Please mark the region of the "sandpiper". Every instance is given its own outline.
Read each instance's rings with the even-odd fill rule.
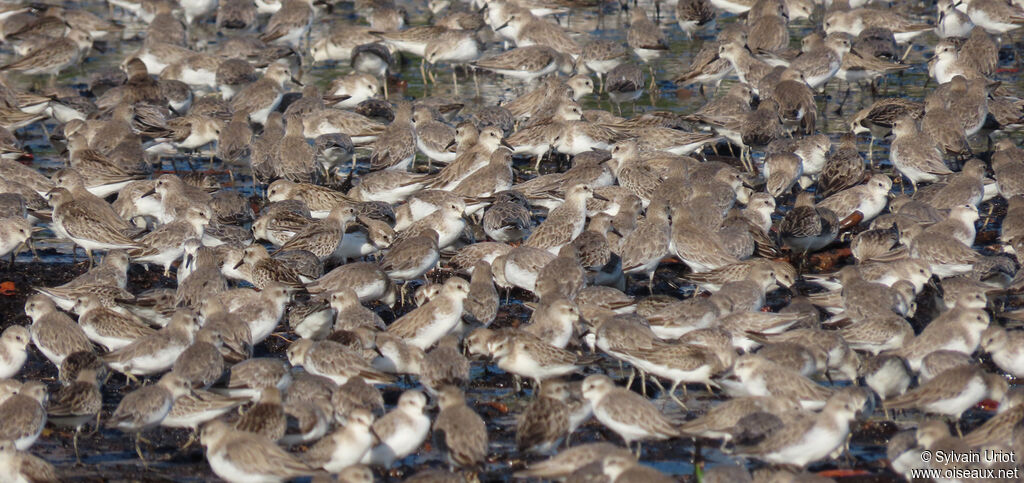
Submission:
[[[751,86],[756,90],[756,86],[759,85],[760,80],[770,72],[772,68],[770,65],[752,56],[750,52],[746,50],[744,46],[735,42],[729,42],[720,45],[718,53],[719,57],[726,60],[731,63],[741,82]]]
[[[875,174],[870,178],[866,184],[858,185],[830,196],[819,203],[817,207],[831,209],[840,221],[845,220],[856,212],[864,216],[861,221],[869,221],[877,216],[887,205],[889,192],[892,186],[892,181],[887,175]]]
[[[409,390],[402,393],[394,410],[375,421],[373,425],[373,431],[379,439],[379,444],[375,446],[363,456],[362,463],[390,467],[393,462],[410,454],[418,448],[426,438],[430,428],[430,418],[423,413],[426,402],[426,398],[423,393],[415,390]]]
[[[551,345],[539,338],[528,333],[524,333],[495,338],[488,344],[493,358],[497,361],[498,367],[516,375],[533,379],[537,383],[549,378],[564,376],[579,369],[577,365],[579,358],[575,354]]]
[[[98,218],[95,213],[78,203],[73,197],[71,192],[63,188],[57,188],[50,193],[50,203],[54,206],[53,215],[53,228],[62,236],[71,240],[77,245],[85,249],[87,257],[92,261],[92,250],[130,249],[139,247],[139,243],[127,237],[118,227],[112,226],[109,220]]]
[[[63,425],[74,427],[73,447],[75,451],[76,459],[80,461],[78,445],[78,437],[82,426],[97,418],[102,406],[102,397],[97,380],[97,373],[95,369],[87,368],[78,373],[74,382],[61,388],[50,398],[46,409],[49,421]]]
[[[416,109],[413,113],[412,124],[415,130],[416,146],[419,150],[432,160],[446,164],[455,160],[457,156],[455,146],[458,142],[456,129],[435,119],[428,109]]]
[[[127,375],[143,375],[158,374],[171,368],[177,358],[192,342],[195,330],[198,326],[198,320],[196,315],[185,309],[179,309],[174,315],[170,323],[162,329],[150,335],[143,336],[120,349],[105,354],[101,357],[111,368]]]
[[[552,48],[540,45],[534,45],[512,49],[474,62],[474,66],[484,69],[509,77],[521,79],[528,83],[558,70],[564,61],[562,54]]]
[[[424,51],[424,60],[433,66],[439,63],[446,63],[454,65],[470,63],[479,59],[481,52],[481,45],[473,33],[460,30],[448,30],[437,39],[433,39]],[[458,94],[458,84],[454,67],[452,71],[453,88]]]
[[[390,382],[393,378],[374,369],[358,356],[350,352],[342,345],[331,340],[315,341],[308,339],[300,339],[292,344],[288,349],[288,359],[293,365],[302,366],[310,373],[326,377],[340,385],[345,383],[350,377],[359,376],[368,381]]]
[[[31,340],[31,334],[25,327],[14,325],[5,329],[0,337],[0,378],[8,379],[17,374],[27,359],[27,353],[26,349],[28,344]]]
[[[641,441],[650,439],[661,440],[677,437],[682,434],[651,402],[627,389],[616,387],[609,377],[602,375],[590,375],[583,382],[583,396],[590,402],[594,409],[594,417],[603,424],[623,438],[628,446],[635,441]]]
[[[833,391],[817,384],[801,375],[790,367],[782,366],[756,355],[746,355],[737,360],[733,368],[733,374],[739,378],[743,383],[742,387],[736,385],[734,390],[739,394],[758,396],[786,397],[798,401],[804,409],[815,409],[823,407]],[[721,382],[730,392],[734,386],[730,381],[726,380]]]
[[[1020,27],[1024,12],[1019,5],[987,0],[972,0],[966,7],[966,13],[974,24],[993,34],[1004,34]]]
[[[708,409],[703,416],[680,425],[680,429],[684,434],[697,435],[708,438],[731,440],[734,436],[731,431],[742,418],[751,414],[762,412],[778,416],[787,411],[799,410],[799,406],[796,402],[784,398],[771,396],[747,396],[733,398],[722,402]]]
[[[183,255],[184,251],[183,245],[186,240],[197,238],[201,239],[205,228],[211,220],[212,212],[209,208],[194,206],[189,208],[183,218],[161,226],[136,241],[142,248],[129,252],[129,256],[142,263],[155,263],[163,265],[165,276],[169,275],[171,265]]]
[[[370,412],[362,409],[355,409],[349,416],[345,427],[326,436],[311,447],[309,451],[304,454],[304,461],[312,466],[322,468],[330,472],[339,472],[343,469],[359,462],[374,443],[375,436],[371,429],[374,419]]]
[[[627,43],[642,60],[648,62],[662,55],[663,52],[668,50],[668,45],[664,35],[656,24],[648,18],[643,9],[637,8],[630,13],[630,26],[627,32]]]
[[[290,238],[280,247],[280,251],[291,250],[308,250],[322,260],[337,258],[343,244],[346,230],[350,224],[356,220],[356,208],[349,206],[339,205],[332,209],[327,217],[320,221],[308,224],[300,231]]]
[[[993,360],[1000,368],[1018,378],[1024,373],[1024,356],[1021,352],[1021,333],[1017,331],[1008,331],[995,325],[985,330],[982,336],[981,346],[987,352],[991,353]]]
[[[281,481],[285,479],[314,474],[314,470],[294,457],[266,438],[255,434],[234,430],[223,421],[215,420],[203,427],[201,435],[202,444],[207,447],[207,460],[215,473],[226,480],[236,482],[261,480],[272,481]]]
[[[25,309],[25,314],[32,319],[32,324],[29,329],[33,344],[37,347],[50,362],[59,367],[66,357],[78,351],[93,352],[93,346],[82,329],[64,313],[57,311],[55,304],[46,295],[38,294],[29,297],[26,302]]]
[[[0,467],[16,481],[56,481],[60,479],[55,468],[45,460],[26,452],[20,451],[9,441],[0,441]]]
[[[394,281],[404,282],[417,279],[435,266],[439,259],[439,248],[438,233],[430,228],[417,235],[407,234],[401,239],[394,242],[380,262],[381,269]]]
[[[16,71],[31,75],[47,74],[53,79],[58,73],[69,67],[76,65],[84,52],[91,48],[93,40],[86,32],[71,28],[65,36],[47,43],[32,51],[16,61],[0,67],[0,71]]]
[[[547,381],[540,386],[536,397],[525,410],[519,418],[516,430],[516,440],[517,448],[521,451],[531,450],[541,453],[546,453],[556,448],[562,440],[570,432],[569,408],[566,403],[570,395],[568,384],[564,381],[555,379]]]
[[[818,191],[824,198],[855,185],[862,179],[865,168],[863,159],[857,147],[856,136],[852,133],[845,133],[840,138],[840,143],[836,150],[828,156],[818,180]]]
[[[425,349],[431,346],[454,327],[461,318],[464,301],[469,292],[469,283],[458,277],[452,277],[445,281],[444,287],[437,297],[433,298],[426,304],[406,314],[391,324],[388,328],[388,333],[407,338],[407,342],[421,349]]]
[[[686,33],[688,37],[692,38],[697,30],[715,22],[715,11],[707,0],[679,0],[676,4],[676,19],[681,29]]]
[[[762,441],[751,447],[738,448],[738,452],[749,454],[769,462],[792,464],[803,467],[810,463],[827,456],[845,442],[850,430],[849,425],[867,402],[867,398],[863,391],[853,388],[847,388],[831,396],[820,414],[802,413],[783,427],[770,434]]]
[[[567,189],[564,203],[550,212],[544,222],[534,229],[524,246],[548,250],[549,252],[557,254],[561,247],[569,243],[583,231],[586,216],[586,204],[587,200],[596,196],[592,188],[586,185],[576,185]]]
[[[910,42],[913,38],[925,32],[933,29],[933,25],[916,22],[909,18],[886,10],[862,7],[849,10],[836,10],[831,12],[825,17],[824,30],[826,34],[841,32],[856,36],[868,27],[885,27],[892,31],[897,42],[902,44]]]
[[[803,192],[798,195],[796,203],[791,211],[786,214],[779,229],[781,237],[786,244],[797,251],[804,253],[812,252],[822,249],[833,241],[838,233],[839,223],[835,213],[826,207],[814,207],[814,194],[810,192]]]
[[[156,426],[163,420],[170,411],[175,399],[184,395],[189,391],[187,383],[181,380],[175,374],[166,374],[155,384],[138,389],[124,396],[106,424],[107,427],[135,433],[135,448],[140,460],[146,461],[139,445],[140,433]]]
[[[0,404],[0,414],[5,422],[0,428],[0,441],[11,441],[16,449],[24,451],[31,447],[39,436],[46,422],[47,416],[44,408],[48,396],[45,385],[37,381],[27,381],[19,388],[17,393],[10,396]]]
[[[314,17],[311,2],[304,0],[282,0],[280,9],[273,13],[264,29],[264,33],[260,37],[262,41],[286,44],[296,49],[300,42],[309,31]]]
[[[467,404],[463,392],[455,386],[446,386],[440,390],[438,397],[438,404],[440,411],[433,425],[433,439],[436,446],[446,453],[447,460],[453,465],[461,467],[472,467],[481,463],[487,455],[489,440],[485,422]]]
[[[244,111],[249,113],[249,119],[256,123],[265,124],[271,111],[275,110],[283,97],[282,86],[291,76],[288,66],[275,62],[268,67],[263,77],[247,86],[232,97],[230,101],[233,111]]]
[[[468,296],[464,303],[464,307],[466,314],[478,323],[486,326],[495,320],[500,304],[500,300],[493,281],[491,266],[486,260],[480,260],[474,267],[471,277]]]
[[[156,331],[136,317],[130,316],[103,306],[99,298],[92,294],[84,294],[77,297],[73,309],[79,316],[78,322],[87,336],[93,341],[105,347],[109,350],[116,350],[122,348],[138,338],[153,335]]]
[[[612,455],[631,456],[630,452],[618,446],[604,442],[584,444],[565,449],[547,460],[531,464],[527,469],[514,473],[517,478],[561,478],[568,477],[578,469],[603,460],[607,456]]]
[[[397,104],[394,121],[377,137],[372,147],[373,151],[370,160],[371,169],[375,170],[382,169],[389,169],[406,170],[411,164],[414,157],[416,144],[415,137],[415,132],[412,125],[412,105],[404,100]]]
[[[884,401],[885,406],[892,409],[913,408],[929,413],[947,415],[959,420],[964,411],[991,394],[1001,399],[1001,394],[996,394],[1000,388],[995,382],[998,377],[986,373],[976,366],[964,366],[946,371],[942,375],[897,397]],[[1006,383],[1002,380],[1003,390]]]

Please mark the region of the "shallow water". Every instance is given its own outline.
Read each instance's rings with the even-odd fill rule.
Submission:
[[[155,445],[146,449],[152,461],[145,468],[135,455],[130,436],[104,429],[79,439],[85,466],[76,466],[69,432],[47,430],[31,450],[59,467],[61,475],[73,480],[141,479],[146,480],[203,481],[213,478],[199,446],[179,450],[188,436],[185,431],[160,429],[146,435]],[[515,393],[511,377],[494,367],[474,363],[474,381],[468,394],[488,424],[491,441],[489,461],[478,477],[483,481],[504,480],[537,456],[518,455],[514,447],[515,415],[521,412],[529,398]],[[51,232],[44,232],[35,240],[41,262],[33,262],[32,253],[21,253],[13,270],[0,265],[0,281],[14,281],[15,293],[0,297],[0,311],[8,323],[27,324],[21,307],[32,286],[61,284],[87,269],[84,262],[72,264],[72,244],[54,240]],[[676,88],[669,80],[684,71],[703,42],[713,38],[714,31],[706,31],[693,40],[687,39],[674,22],[671,8],[663,8],[662,25],[670,38],[671,53],[651,63],[657,79],[655,92],[646,92],[634,105],[623,104],[625,114],[658,109],[690,113],[706,101],[694,88]],[[418,59],[408,59],[392,83],[389,92],[415,98],[437,95],[454,97],[467,105],[462,113],[469,114],[476,108],[512,98],[529,87],[486,73],[477,74],[478,94],[471,74],[459,70],[459,91],[452,86],[450,66],[434,66],[438,84],[424,84],[418,72]],[[854,431],[849,460],[827,461],[812,466],[812,471],[851,466],[867,473],[848,480],[886,480],[894,477],[884,466],[884,442],[897,428],[891,423],[880,422],[878,413]],[[734,461],[711,441],[702,443],[699,459],[694,457],[694,442],[684,438],[674,442],[644,444],[644,461],[667,473],[693,480],[695,464],[711,466]],[[115,68],[125,55],[142,45],[137,33],[144,27],[120,11],[114,16],[128,26],[125,40],[108,42],[105,54],[93,51],[83,69],[63,74],[57,82],[85,89],[89,73]],[[579,35],[624,41],[626,19],[611,3],[599,17],[593,9],[575,12],[560,21]],[[925,61],[936,38],[930,33],[919,38],[907,61],[915,66],[900,75],[887,78],[887,94],[921,98],[927,90]],[[872,93],[855,86],[841,113],[833,112],[846,87],[832,83],[818,100],[824,116],[824,131],[836,138],[847,129],[846,118],[872,101]],[[35,125],[18,133],[35,154],[34,164],[46,173],[62,166],[64,160],[44,135],[43,126]],[[425,467],[443,467],[436,450],[422,450],[387,472],[376,472],[380,480],[395,480]],[[690,411],[688,415],[662,397],[655,401],[668,415],[680,419],[692,418],[719,399],[702,388],[691,387],[687,401]],[[349,71],[347,66],[326,64],[306,67],[304,81],[324,86],[335,76]],[[174,282],[133,265],[130,286],[133,293]],[[105,385],[104,416],[108,416],[126,391],[121,375],[114,375]],[[619,441],[615,435],[592,423],[585,426],[571,438],[574,444],[602,440]],[[36,352],[21,374],[23,378],[43,377],[52,382],[56,371]],[[997,78],[1006,84],[1021,86],[1011,50],[1004,50]],[[511,306],[504,308],[498,326],[515,325],[525,320],[524,310],[508,311],[528,295],[513,292]],[[657,293],[690,294],[690,286],[673,287],[672,266],[660,271]],[[408,11],[413,26],[429,21],[422,5],[399,1]],[[616,109],[604,96],[588,96],[582,103],[585,109]],[[799,46],[799,38],[813,29],[806,19],[791,26],[792,45]],[[980,409],[969,412],[965,419],[965,430],[985,420],[990,413]],[[283,355],[284,343],[272,337],[258,353]],[[215,48],[218,37],[210,35],[214,27],[209,23],[197,27],[198,37],[211,39],[206,48]],[[232,187],[253,195],[253,188],[246,173],[240,173]],[[875,145],[875,159],[887,171],[887,141]],[[340,4],[333,15],[355,19],[351,4]],[[90,0],[84,6],[101,15],[106,15],[106,4]],[[384,394],[389,405],[395,402],[402,387],[389,387]],[[159,169],[186,169],[186,163],[168,160]],[[607,361],[601,369],[627,377],[614,362]],[[901,427],[911,425],[917,416],[910,412],[896,422]],[[736,20],[736,16],[719,15],[719,26]],[[774,308],[785,304],[788,298],[781,295],[771,301]],[[544,163],[541,172],[557,169],[554,163]],[[649,2],[640,2],[640,6],[653,13]],[[491,43],[488,53],[499,51],[496,44]],[[997,220],[985,229],[999,229]],[[723,93],[731,85],[727,80],[721,87]],[[51,132],[56,127],[51,121],[45,128]],[[32,81],[12,75],[14,81]],[[648,394],[655,394],[656,389],[650,384]],[[480,405],[491,400],[502,404]],[[326,25],[324,21],[315,27],[322,30]]]

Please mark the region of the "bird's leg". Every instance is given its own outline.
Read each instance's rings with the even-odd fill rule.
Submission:
[[[476,95],[478,98],[481,96],[480,87],[477,74],[476,68],[472,68],[472,73],[475,89]]]
[[[670,389],[669,388],[668,396],[681,407],[684,411],[688,410],[685,404],[675,395],[675,390],[679,384],[678,380],[677,382],[673,383]],[[685,390],[685,384],[684,387]]]
[[[47,127],[46,126],[45,122],[40,121],[39,124],[40,127],[43,131],[45,138],[43,138],[49,140],[50,138],[50,134]]]
[[[913,47],[913,43],[908,41],[908,45],[904,53],[901,57],[900,59],[900,63],[903,63],[909,54]]]
[[[754,173],[755,171],[754,162],[753,162],[751,150],[749,146],[744,145],[741,151],[741,157],[744,162],[744,167],[748,173]]]
[[[836,108],[834,112],[841,115],[844,106],[850,95],[851,91],[851,87],[849,83],[848,84],[847,89],[844,95],[842,100]]]
[[[76,465],[81,465],[82,463],[78,447],[78,440],[81,428],[81,426],[77,426],[73,438],[73,446],[76,458]]]
[[[181,451],[188,449],[191,445],[195,443],[196,439],[196,433],[193,429],[193,431],[190,431],[189,437],[184,446],[180,447]]]
[[[96,434],[99,431],[100,427],[100,423],[101,413],[98,412],[96,416],[95,425],[93,431],[92,431],[86,435],[91,437],[91,436]]]
[[[144,456],[140,446],[140,441],[143,439],[139,433],[136,433],[135,438],[135,449],[137,454],[142,462],[144,467],[148,467],[148,464]]]

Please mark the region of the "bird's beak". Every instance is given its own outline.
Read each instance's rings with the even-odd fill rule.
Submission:
[[[324,96],[323,99],[328,102],[333,104],[334,103],[342,102],[352,97],[350,96],[352,95],[344,94],[342,95],[334,95]]]
[[[244,259],[245,258],[241,259],[233,266],[233,269],[238,269],[244,263]]]
[[[501,145],[506,147],[514,151],[514,146],[513,146],[504,138],[503,138],[499,141],[500,145]]]
[[[455,146],[457,143],[455,139],[453,139],[445,146],[445,150],[447,150]]]
[[[597,193],[593,193],[593,198],[598,200],[605,201],[611,201],[606,197]]]

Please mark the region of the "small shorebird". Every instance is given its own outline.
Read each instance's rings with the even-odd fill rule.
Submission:
[[[170,411],[175,399],[184,395],[189,391],[188,384],[180,379],[175,375],[170,373],[165,375],[155,384],[138,389],[124,396],[106,424],[107,427],[135,433],[135,449],[141,461],[146,461],[139,445],[141,438],[141,432],[157,426],[167,415]]]
[[[595,418],[623,438],[628,448],[635,441],[642,443],[636,448],[639,456],[643,440],[662,440],[678,437],[682,435],[676,425],[668,420],[651,402],[627,389],[618,387],[605,375],[590,375],[583,381],[583,397],[589,401],[593,407]]]

